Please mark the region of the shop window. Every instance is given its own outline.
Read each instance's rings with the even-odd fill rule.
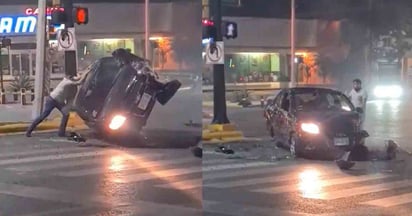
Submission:
[[[7,54],[3,54],[1,55],[0,56],[0,65],[2,66],[0,66],[3,73],[3,75],[10,75],[9,66],[10,68],[9,61],[9,56]]]
[[[225,55],[225,66],[227,79],[225,80],[228,82],[273,82],[278,81],[280,70],[280,59],[279,54],[275,53],[235,53]]]
[[[111,53],[116,49],[121,48],[130,49],[133,53],[135,49],[133,39],[95,39],[97,40],[81,41],[78,44],[78,49],[79,69],[83,69],[87,67],[97,60],[103,57],[111,56]]]

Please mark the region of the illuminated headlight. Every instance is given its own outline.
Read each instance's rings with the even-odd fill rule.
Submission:
[[[117,115],[113,117],[109,125],[109,128],[112,130],[117,130],[124,125],[125,121],[126,121],[126,117],[125,117],[121,115]]]
[[[379,98],[398,98],[402,96],[402,87],[397,85],[392,85],[394,86],[377,86],[374,90],[374,95]]]
[[[301,125],[301,129],[305,132],[312,134],[319,134],[319,128],[316,124],[310,123],[302,123]]]

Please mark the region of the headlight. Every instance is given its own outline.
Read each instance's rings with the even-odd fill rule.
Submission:
[[[319,128],[316,124],[310,123],[302,123],[301,125],[301,129],[306,132],[308,133],[315,134],[319,134]]]
[[[374,95],[379,98],[398,98],[402,96],[403,91],[401,86],[397,85],[392,85],[394,86],[377,86],[374,90]]]
[[[122,127],[126,120],[126,117],[125,117],[121,115],[117,115],[113,117],[109,125],[109,128],[112,130],[117,130],[121,127]]]

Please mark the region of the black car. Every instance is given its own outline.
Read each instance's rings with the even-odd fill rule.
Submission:
[[[148,118],[157,100],[163,105],[171,98],[180,86],[180,84],[176,79],[164,85],[156,81],[154,77],[148,74],[143,74],[139,73],[130,66],[125,66],[121,68],[113,57],[105,57],[98,60],[90,67],[87,76],[81,85],[74,103],[75,110],[87,125],[102,135],[109,136],[124,136],[137,134],[146,124]],[[165,96],[166,89],[164,87],[168,87],[170,83],[174,84],[174,89]]]
[[[292,156],[299,157],[333,160],[341,156],[347,147],[360,144],[363,145],[362,133],[366,132],[360,130],[360,118],[349,98],[342,93],[332,89],[312,87],[296,87],[298,88],[283,89],[279,93],[272,101],[271,99],[265,108],[264,115],[269,132],[279,146],[289,148]]]

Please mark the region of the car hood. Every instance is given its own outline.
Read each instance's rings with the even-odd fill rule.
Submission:
[[[356,131],[357,127],[355,121],[359,119],[359,114],[355,112],[339,111],[318,111],[314,112],[301,112],[297,114],[297,119],[302,122],[312,122],[318,124],[324,133],[328,135],[333,136],[337,134],[345,134],[347,135]]]

